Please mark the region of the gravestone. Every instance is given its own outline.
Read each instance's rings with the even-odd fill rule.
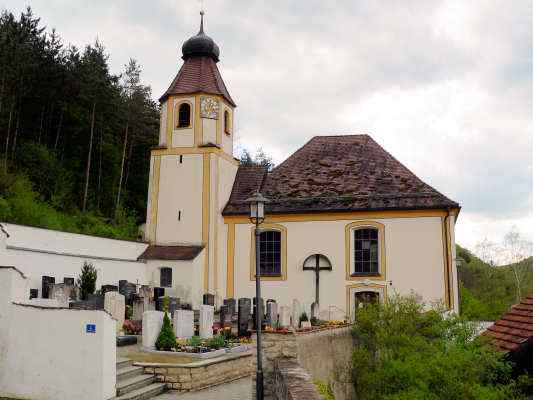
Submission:
[[[158,311],[163,311],[163,304],[165,297],[166,296],[162,296],[160,297],[155,299],[155,310]]]
[[[136,295],[133,299],[132,315],[132,319],[136,321],[141,320],[144,312],[145,311],[144,306],[144,298],[140,295]]]
[[[311,305],[311,319],[319,319],[319,307],[318,303],[314,302]]]
[[[214,306],[215,297],[213,294],[207,293],[203,295],[203,305],[207,305]]]
[[[269,326],[273,328],[277,328],[278,324],[278,309],[277,304],[275,300],[268,300],[267,303],[266,320],[266,324]]]
[[[200,337],[204,339],[208,339],[213,337],[213,326],[214,310],[214,306],[208,305],[200,305],[199,329],[199,333]]]
[[[30,289],[30,299],[33,299],[38,298],[38,289]]]
[[[251,300],[248,298],[240,298],[238,301],[238,336],[240,337],[248,335],[249,324],[251,308]]]
[[[228,313],[231,317],[232,316],[236,313],[236,299],[232,298],[227,298],[229,299],[224,299],[223,302],[224,305],[228,306]]]
[[[132,305],[133,299],[133,295],[136,294],[137,290],[137,286],[133,283],[131,283],[126,280],[120,280],[119,283],[119,293],[125,296],[125,300],[126,304],[131,305]]]
[[[75,284],[75,279],[73,278],[68,277],[64,277],[63,282],[65,285],[70,286],[74,286]]]
[[[160,287],[155,287],[153,290],[153,295],[154,303],[158,298],[166,296],[165,295],[165,289]]]
[[[155,349],[155,344],[162,328],[164,313],[159,311],[145,311],[143,315],[142,322],[142,344],[144,348],[150,349]]]
[[[280,307],[279,318],[279,327],[284,328],[288,328],[291,324],[291,315],[290,308],[286,306],[282,306]]]
[[[102,285],[101,288],[101,293],[104,294],[108,292],[112,292],[113,291],[117,292],[118,291],[118,287],[115,285]]]
[[[105,293],[104,298],[104,308],[117,322],[117,332],[121,332],[123,330],[123,326],[125,317],[125,297],[119,293],[113,291]]]
[[[292,309],[292,325],[295,329],[299,327],[299,322],[301,314],[301,307],[300,302],[296,299],[293,300]]]
[[[175,311],[180,308],[180,299],[175,297],[169,297],[169,307],[168,311],[171,319]]]
[[[228,324],[231,326],[231,316],[228,311],[228,306],[226,305],[224,305],[220,307],[220,327],[223,328]]]
[[[103,310],[104,308],[104,295],[98,294],[89,294],[88,296],[87,303],[93,307],[92,309],[97,310]]]
[[[42,284],[41,297],[44,298],[50,298],[50,289],[49,285],[55,283],[55,277],[43,276],[42,277]]]
[[[174,330],[176,337],[182,339],[188,339],[194,336],[194,311],[190,310],[181,310],[179,309],[175,311],[173,320]]]
[[[58,284],[49,284],[49,298],[54,299],[58,302],[58,307],[68,307],[69,305],[70,294],[73,288],[72,286],[68,286],[63,283]]]

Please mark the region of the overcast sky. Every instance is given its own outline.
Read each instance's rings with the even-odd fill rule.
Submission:
[[[463,206],[457,226],[457,242],[471,248],[486,237],[497,242],[514,224],[527,240],[533,240],[533,8],[530,1],[421,1],[227,0],[205,0],[207,34],[214,38],[221,48],[220,69],[227,86],[238,107],[236,113],[236,138],[239,145],[254,149],[260,146],[279,163],[313,136],[329,134],[367,133],[425,181]],[[56,29],[64,41],[82,47],[98,38],[107,48],[113,73],[119,73],[130,57],[136,58],[143,67],[143,80],[152,87],[154,98],[161,96],[179,69],[182,42],[197,32],[199,23],[199,0],[31,0],[0,0],[0,5],[18,14],[25,4],[31,6],[46,26]]]

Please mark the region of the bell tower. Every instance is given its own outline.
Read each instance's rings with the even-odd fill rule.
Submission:
[[[218,68],[220,49],[213,39],[204,33],[204,14],[202,10],[199,32],[187,40],[182,47],[183,64],[167,90],[160,98],[160,118],[159,145],[151,151],[146,234],[151,245],[170,246],[197,245],[203,246],[204,265],[202,275],[204,292],[215,293],[223,283],[222,275],[218,271],[222,256],[218,252],[223,243],[224,225],[221,212],[229,197],[239,162],[233,157],[234,111],[236,106],[227,89]]]

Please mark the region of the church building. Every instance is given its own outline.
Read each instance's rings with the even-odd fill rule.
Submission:
[[[145,242],[137,243],[97,238],[5,224],[6,237],[0,251],[0,264],[14,265],[31,277],[37,288],[43,276],[77,276],[82,258],[89,260],[99,267],[99,284],[117,284],[119,279],[165,288],[167,293],[199,306],[205,293],[215,294],[215,305],[220,306],[224,298],[255,297],[255,226],[249,221],[249,206],[245,200],[258,191],[270,200],[266,208],[266,218],[260,229],[260,265],[263,297],[275,299],[280,305],[290,305],[294,298],[307,305],[317,301],[322,319],[352,318],[359,304],[370,301],[385,301],[390,295],[416,293],[427,303],[442,302],[448,310],[459,311],[454,229],[460,206],[422,181],[371,138],[367,135],[316,136],[272,170],[256,165],[241,165],[234,155],[234,117],[236,105],[218,70],[220,51],[214,40],[205,34],[202,20],[199,33],[186,41],[182,48],[183,65],[160,100],[161,106],[159,144],[151,150]]]

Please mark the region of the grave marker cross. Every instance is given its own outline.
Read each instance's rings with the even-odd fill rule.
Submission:
[[[320,271],[328,270],[332,270],[332,266],[328,258],[321,254],[313,254],[306,259],[303,264],[303,270],[315,271],[315,300],[316,304],[319,304],[320,289]]]

